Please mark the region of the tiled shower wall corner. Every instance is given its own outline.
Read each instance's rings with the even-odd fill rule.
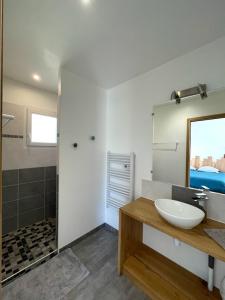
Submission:
[[[56,166],[51,166],[47,167],[44,167],[21,169],[3,171],[3,235],[19,228],[45,219],[50,217],[54,218],[56,214]]]

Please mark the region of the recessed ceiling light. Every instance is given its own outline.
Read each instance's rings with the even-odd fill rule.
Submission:
[[[83,4],[83,5],[87,5],[91,4],[92,0],[81,0]]]
[[[32,77],[34,80],[39,81],[41,80],[40,76],[37,74],[33,74]]]

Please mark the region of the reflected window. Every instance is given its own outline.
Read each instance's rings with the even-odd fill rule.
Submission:
[[[190,157],[189,162],[189,186],[193,188],[197,188],[201,189],[203,185],[207,187],[212,191],[221,193],[225,193],[225,141],[224,137],[225,127],[225,116],[223,117],[213,116],[215,117],[208,117],[202,118],[190,119],[189,127],[190,137],[189,153]]]

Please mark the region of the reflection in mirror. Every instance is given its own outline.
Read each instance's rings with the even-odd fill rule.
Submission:
[[[188,119],[187,133],[188,137],[187,152],[188,153],[187,160],[187,185],[193,188],[198,188],[207,187],[210,191],[222,193],[225,193],[225,140],[223,137],[225,130],[225,114],[210,116]]]
[[[197,128],[197,124],[215,124],[225,118],[225,114],[218,117],[217,115],[225,113],[225,89],[208,92],[208,97],[202,100],[200,96],[193,96],[182,100],[180,104],[170,101],[154,107],[154,113],[153,122],[154,126],[153,137],[153,181],[166,182],[182,186],[189,186],[190,180],[189,176],[190,160],[196,156],[201,156],[202,160],[207,159],[210,155],[215,162],[211,164],[220,171],[219,174],[221,177],[223,169],[222,165],[225,148],[222,143],[224,131],[224,127],[220,122],[220,127],[213,130],[213,134],[210,134],[209,128],[205,129],[191,142],[192,157],[187,144],[191,141],[187,136],[187,120],[191,119],[197,122],[190,122],[192,128],[192,132],[188,131],[189,136],[195,136]],[[210,150],[200,154],[194,150],[196,147],[196,139],[199,143],[197,144],[202,146],[205,150]],[[217,145],[216,137],[221,142]],[[206,118],[201,118],[204,116],[211,116]],[[187,156],[189,161],[187,166]],[[203,185],[207,185],[204,181]],[[219,119],[214,121],[212,119]]]

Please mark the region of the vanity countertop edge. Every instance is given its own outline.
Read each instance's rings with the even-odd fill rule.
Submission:
[[[202,223],[192,229],[181,229],[173,226],[166,222],[158,213],[154,205],[154,201],[142,197],[120,208],[121,212],[144,224],[151,226],[156,229],[169,235],[185,243],[190,245],[195,248],[212,256],[215,258],[225,262],[225,250],[206,234],[204,230],[206,228],[216,228],[225,229],[225,223],[220,222],[209,219],[207,219],[206,223]]]

